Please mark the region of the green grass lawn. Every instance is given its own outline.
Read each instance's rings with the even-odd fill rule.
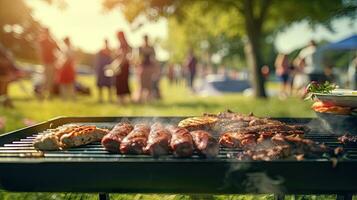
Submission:
[[[200,115],[205,112],[216,113],[228,109],[244,113],[253,113],[260,116],[283,117],[310,117],[314,115],[310,108],[311,102],[305,102],[297,98],[290,98],[286,100],[279,100],[278,98],[262,99],[256,99],[252,97],[246,97],[239,94],[227,94],[222,96],[208,97],[196,96],[184,87],[180,86],[170,86],[166,80],[162,81],[161,85],[163,96],[163,100],[142,105],[134,104],[129,104],[124,106],[113,103],[98,103],[97,98],[98,94],[95,88],[94,78],[90,77],[80,77],[81,81],[91,88],[92,92],[92,96],[79,96],[75,102],[69,101],[65,102],[58,98],[51,101],[40,101],[31,94],[24,93],[16,83],[11,86],[10,93],[14,101],[15,109],[5,109],[0,106],[0,116],[6,117],[7,122],[5,131],[9,131],[20,128],[24,126],[23,121],[24,118],[39,122],[60,116],[139,116],[143,115],[148,116]],[[24,84],[26,88],[30,89],[30,83],[25,81]]]
[[[257,99],[250,97],[245,97],[240,94],[229,94],[221,96],[211,97],[205,97],[195,96],[182,86],[170,86],[165,79],[161,84],[163,95],[163,100],[144,105],[130,104],[123,106],[112,103],[98,103],[97,98],[97,92],[94,85],[94,79],[91,77],[80,77],[81,81],[92,88],[92,96],[87,97],[81,96],[74,102],[64,102],[59,99],[55,99],[51,101],[39,101],[32,96],[21,91],[18,84],[13,84],[10,89],[10,93],[14,101],[15,109],[5,109],[0,107],[0,116],[5,117],[7,122],[6,123],[5,132],[24,127],[23,119],[28,119],[39,122],[59,116],[139,116],[143,115],[148,116],[166,116],[189,115],[200,115],[204,112],[216,113],[229,108],[235,111],[246,113],[252,112],[257,115],[261,116],[284,117],[310,117],[315,116],[310,109],[311,102],[305,102],[297,98],[290,98],[286,100],[280,100],[276,98],[264,99]],[[25,199],[96,199],[97,195],[93,194],[35,193],[16,193],[0,192],[0,200]],[[111,196],[112,199],[148,199],[152,200],[161,199],[192,199],[191,196],[183,195],[122,195],[116,194]],[[234,195],[224,196],[221,195],[212,197],[215,199],[273,199],[273,195]],[[318,196],[312,198],[319,199],[334,199],[334,196]],[[289,199],[303,199],[306,197],[300,196],[289,196]],[[30,87],[29,82],[25,82],[25,87]]]

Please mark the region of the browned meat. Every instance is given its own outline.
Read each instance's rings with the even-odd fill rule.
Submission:
[[[357,146],[357,135],[352,135],[346,134],[338,138],[338,142],[339,140],[343,145],[348,146]]]
[[[155,157],[162,155],[166,155],[168,154],[170,149],[169,144],[171,139],[171,135],[169,131],[162,125],[160,123],[156,123],[151,126],[151,128],[150,133],[148,137],[147,145],[145,149],[146,152]]]
[[[108,133],[110,134],[105,135],[102,140],[101,143],[106,150],[110,152],[116,153],[120,152],[120,145],[123,139],[133,130],[133,126],[130,123],[126,122],[122,122],[115,125],[115,127]]]
[[[171,136],[170,146],[174,156],[179,157],[188,157],[192,155],[194,149],[192,136],[191,135],[188,130],[184,128],[174,127],[170,127],[169,130],[171,132],[172,138]]]
[[[238,131],[242,133],[249,133],[256,134],[265,133],[269,133],[276,134],[274,133],[297,134],[304,134],[305,128],[304,126],[295,125],[277,124],[262,124],[264,125],[259,125],[246,127],[239,130]]]
[[[243,147],[247,145],[254,145],[256,142],[256,137],[258,137],[254,134],[246,134],[238,132],[228,132],[221,135],[219,142],[221,145],[230,148]]]
[[[323,144],[319,144],[309,139],[305,139],[298,137],[280,135],[276,135],[270,139],[276,145],[289,145],[293,147],[293,149],[294,153],[299,154],[305,154],[309,155],[320,154],[331,151],[327,146]]]
[[[241,160],[260,160],[267,161],[279,159],[289,157],[291,154],[291,147],[288,145],[283,145],[279,146],[274,146],[269,148],[257,150],[248,150],[244,151],[238,155],[238,159]]]
[[[248,115],[239,114],[228,110],[228,111],[217,114],[219,115],[210,114],[206,114],[203,116],[217,118],[217,122],[215,123],[214,130],[221,132],[233,132],[237,131],[252,132],[256,133],[264,130],[268,129],[272,131],[286,131],[286,134],[290,134],[289,131],[298,131],[294,134],[302,134],[309,131],[308,127],[300,125],[288,125],[280,121],[267,118],[263,118],[257,117],[252,114]]]
[[[75,125],[71,125],[69,126],[65,126],[50,130],[47,132],[38,136],[35,140],[33,145],[35,149],[40,150],[59,150],[63,148],[63,145],[61,144],[60,139],[62,136],[71,132],[76,128],[80,127]]]
[[[207,130],[211,129],[214,125],[216,123],[217,119],[216,117],[203,116],[201,117],[193,117],[187,118],[179,122],[178,127],[187,129],[190,131],[199,130],[203,129]]]
[[[203,157],[212,158],[217,156],[219,151],[219,145],[217,140],[209,133],[205,131],[201,130],[196,130],[198,131],[194,131],[190,132],[192,136],[195,147],[199,154],[203,156]]]
[[[150,127],[148,125],[144,124],[138,124],[136,125],[135,125],[133,130],[123,139],[120,145],[120,152],[124,154],[142,154],[144,151],[145,146],[146,148],[148,136],[150,131]]]
[[[83,145],[89,144],[93,142],[101,141],[101,140],[105,135],[109,133],[109,130],[105,129],[98,128],[95,126],[81,126],[76,128],[71,132],[61,136],[60,141],[63,146],[63,148],[77,147]]]

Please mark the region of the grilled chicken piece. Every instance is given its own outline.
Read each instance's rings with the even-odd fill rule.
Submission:
[[[136,125],[135,125],[133,130],[123,139],[120,145],[120,152],[124,154],[140,154],[144,153],[144,148],[146,147],[149,133],[150,133],[150,127],[146,124],[138,124]]]
[[[126,122],[122,122],[115,125],[115,126],[109,133],[103,137],[101,143],[106,150],[110,152],[116,153],[120,152],[120,145],[123,139],[133,130],[133,126],[130,123]]]
[[[76,128],[69,133],[63,135],[60,139],[64,149],[65,148],[76,147],[92,143],[93,142],[101,141],[101,140],[105,135],[109,133],[109,130],[105,129],[98,128],[95,126],[81,126]]]
[[[178,127],[187,129],[190,131],[206,129],[211,129],[217,121],[217,118],[215,117],[204,116],[202,117],[195,117],[187,118],[179,122]]]
[[[246,147],[253,146],[256,144],[256,140],[257,136],[254,134],[246,134],[238,132],[228,132],[223,134],[222,134],[219,140],[219,142],[222,146],[230,148],[235,148],[239,147],[243,148]]]
[[[191,136],[192,136],[195,148],[199,153],[202,156],[208,158],[213,158],[217,156],[219,151],[219,144],[217,140],[209,133],[205,131],[201,130],[196,130],[198,131],[194,131],[190,132]]]
[[[62,147],[62,143],[61,145],[60,139],[63,135],[69,133],[79,126],[71,125],[69,126],[61,127],[51,130],[47,133],[40,135],[36,138],[33,145],[35,149],[40,150],[60,150]]]
[[[342,143],[343,145],[348,146],[357,146],[357,135],[352,135],[346,134],[338,138],[338,141]]]
[[[178,127],[170,127],[169,130],[171,132],[172,138],[171,136],[170,146],[174,156],[177,157],[188,157],[192,155],[194,149],[193,140],[191,135],[187,129]]]
[[[171,135],[169,131],[161,124],[160,123],[156,123],[151,126],[150,135],[149,133],[147,144],[145,150],[146,152],[155,157],[168,154],[170,149],[169,144],[171,139]]]

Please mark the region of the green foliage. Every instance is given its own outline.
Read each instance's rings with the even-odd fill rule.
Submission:
[[[243,33],[235,28],[237,22],[230,19],[238,17],[234,11],[235,10],[229,9],[224,15],[217,10],[211,12],[207,12],[204,5],[196,3],[189,7],[183,11],[185,16],[184,21],[175,17],[169,17],[168,21],[169,27],[169,31],[168,38],[164,46],[171,54],[171,62],[182,62],[185,58],[190,48],[194,49],[196,54],[203,60],[209,61],[211,55],[218,54],[226,61],[231,61],[233,53],[235,58],[243,58],[243,46],[241,40],[237,39]]]

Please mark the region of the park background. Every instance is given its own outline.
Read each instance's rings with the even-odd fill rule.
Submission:
[[[266,97],[266,90],[278,90],[278,84],[274,75],[274,59],[279,52],[288,53],[290,59],[296,57],[299,51],[313,38],[321,45],[336,41],[357,33],[356,12],[356,2],[352,0],[336,1],[320,1],[294,0],[280,1],[259,0],[251,1],[253,17],[245,16],[240,9],[246,9],[249,1],[209,0],[205,1],[173,0],[134,0],[130,1],[112,0],[93,0],[89,1],[79,0],[0,0],[0,42],[13,53],[19,65],[28,71],[36,73],[41,67],[33,43],[37,29],[48,26],[57,40],[69,35],[76,47],[82,70],[91,70],[94,55],[100,48],[104,38],[109,38],[113,47],[117,46],[115,39],[115,31],[122,30],[126,32],[130,44],[134,47],[139,47],[143,34],[148,34],[155,43],[158,59],[165,65],[169,63],[182,63],[189,49],[193,47],[201,62],[211,66],[215,70],[222,68],[244,71],[249,69],[255,91],[253,95],[247,96],[241,93],[227,93],[216,96],[206,96],[196,95],[183,84],[170,84],[164,75],[160,83],[163,96],[161,100],[144,104],[130,104],[123,106],[112,103],[99,103],[93,74],[80,74],[78,80],[91,89],[91,96],[80,96],[73,102],[56,98],[50,101],[40,101],[32,93],[32,78],[18,81],[10,85],[10,95],[14,102],[15,108],[0,108],[0,115],[3,122],[2,132],[7,132],[59,116],[174,116],[199,115],[205,112],[215,113],[228,109],[244,113],[252,112],[259,116],[282,117],[313,117],[314,113],[310,109],[311,103],[296,96],[281,99],[276,96]],[[96,199],[96,195],[88,194],[8,193],[1,190],[0,199]],[[119,195],[113,195],[113,199],[191,199],[186,195]],[[335,52],[328,55],[327,61],[333,61],[335,68],[347,69],[351,56],[344,52]],[[255,196],[249,195],[214,196],[218,199],[273,199],[271,195]],[[258,69],[264,64],[271,68],[270,78],[265,83]],[[248,25],[252,19],[261,26],[252,26],[253,32]],[[131,87],[134,91],[137,86],[134,78],[131,78]],[[335,198],[332,196],[319,196],[310,198],[322,199]],[[253,50],[248,54],[244,49],[250,46]],[[304,196],[291,197],[293,199],[304,199]]]

